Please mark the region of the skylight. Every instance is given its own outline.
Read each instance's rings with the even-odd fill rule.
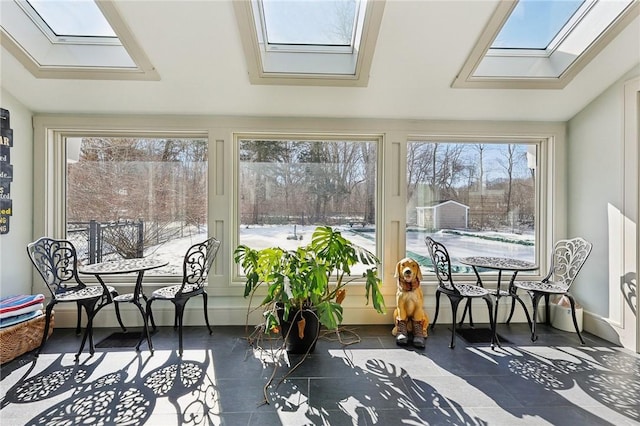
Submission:
[[[115,33],[94,1],[90,0],[58,1],[54,2],[49,0],[26,0],[26,2],[37,15],[51,30],[58,37],[70,36],[75,37],[117,37]],[[30,12],[28,6],[25,11]]]
[[[354,40],[354,28],[360,3],[352,0],[316,1],[284,1],[262,0],[259,4],[262,8],[266,40],[269,45],[322,46],[353,46]]]
[[[158,74],[150,63],[121,19],[114,2],[98,2],[91,0],[4,0],[0,22],[1,44],[18,59],[35,77],[42,78],[111,79],[134,79],[141,80],[158,79]],[[126,45],[120,40],[126,40]]]
[[[233,2],[247,59],[250,81],[255,84],[367,85],[368,73],[384,7],[384,1],[350,0],[252,0]]]
[[[499,3],[485,30],[454,82],[452,87],[521,88],[562,88],[602,49],[604,45],[637,16],[639,7],[635,0],[519,0],[514,2],[504,1]]]
[[[523,49],[546,49],[551,42],[570,21],[576,12],[585,1],[575,1],[569,0],[557,1],[519,0],[509,17],[493,42],[490,48]]]

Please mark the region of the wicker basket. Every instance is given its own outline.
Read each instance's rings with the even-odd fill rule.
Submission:
[[[34,349],[38,348],[41,343],[43,331],[45,323],[45,316],[44,314],[28,321],[5,328],[0,330],[0,365],[8,362]],[[56,317],[52,311],[51,321],[49,326],[48,337],[52,334]]]

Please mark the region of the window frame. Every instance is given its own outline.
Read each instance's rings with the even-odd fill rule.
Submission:
[[[21,0],[11,0],[3,3],[3,13],[0,17],[0,42],[35,78],[67,78],[91,80],[160,80],[159,74],[121,17],[117,5],[110,1],[95,3],[118,37],[114,39],[102,37],[80,37],[56,36],[52,41],[52,35],[42,28],[46,23],[39,24],[25,9],[31,9],[30,5],[20,4]]]
[[[67,160],[68,156],[66,139],[70,138],[93,137],[105,137],[124,138],[128,137],[151,138],[200,138],[208,140],[207,132],[189,131],[135,130],[136,131],[116,129],[98,130],[100,127],[89,129],[49,129],[47,132],[45,152],[46,164],[46,186],[45,193],[46,217],[43,230],[38,235],[47,235],[56,238],[67,238],[67,210],[66,206],[67,194]],[[163,285],[169,283],[173,283],[181,280],[183,274],[169,275],[159,275],[150,270],[146,277],[145,282],[150,281]],[[105,281],[114,286],[130,286],[132,282],[130,277],[118,275],[105,277]],[[98,282],[94,277],[82,277],[83,281],[90,282]],[[209,163],[208,172],[210,178],[211,170]],[[208,226],[208,234],[211,235],[211,228]],[[38,229],[34,223],[34,233]],[[209,184],[209,194],[211,193]],[[209,141],[209,150],[211,145]]]
[[[249,77],[251,84],[279,84],[321,86],[367,86],[370,69],[381,23],[386,0],[367,0],[365,4],[361,4],[361,33],[356,35],[354,43],[358,48],[345,53],[343,49],[328,49],[332,52],[326,52],[326,46],[315,49],[301,49],[293,45],[273,46],[278,48],[270,48],[264,41],[259,0],[234,1],[233,6],[247,63]]]
[[[535,279],[545,275],[548,268],[548,247],[549,236],[545,226],[548,222],[547,216],[549,209],[548,194],[545,190],[548,184],[548,176],[550,172],[549,157],[549,146],[552,142],[552,138],[546,138],[538,136],[528,136],[530,137],[501,135],[495,136],[473,136],[465,135],[461,136],[447,135],[423,135],[417,134],[408,136],[406,143],[408,148],[409,143],[421,142],[428,143],[442,142],[447,143],[478,144],[476,143],[505,145],[512,144],[536,145],[535,208],[534,232],[535,238],[534,263],[540,267],[537,271],[519,273],[520,277],[525,276],[531,279]],[[484,282],[492,282],[497,280],[498,272],[494,271],[483,272]],[[454,278],[461,280],[475,280],[475,275],[471,272],[462,274],[454,274]],[[425,273],[426,280],[435,285],[435,274]],[[407,184],[405,172],[405,185]],[[406,238],[405,240],[405,252],[406,250]],[[407,159],[405,154],[405,163]]]
[[[240,243],[239,231],[241,224],[239,203],[240,167],[240,140],[247,139],[283,140],[335,141],[372,142],[376,144],[376,168],[375,233],[376,237],[375,246],[375,253],[384,265],[382,258],[382,230],[381,226],[383,189],[383,180],[382,176],[384,135],[372,133],[321,133],[313,132],[307,133],[271,132],[238,132],[233,134],[233,190],[231,196],[231,220],[232,248],[237,247]],[[245,276],[240,273],[238,264],[231,268],[231,282],[245,282]],[[354,281],[364,283],[365,279],[357,279]]]
[[[492,49],[491,45],[519,0],[510,0],[499,3],[461,69],[451,84],[452,88],[546,89],[563,89],[593,59],[621,32],[640,14],[640,3],[630,0],[621,10],[617,10],[614,2],[588,0],[587,5],[582,5],[581,10],[586,9],[576,22],[570,21],[568,31],[560,33],[543,52],[527,49]],[[575,53],[573,55],[562,54],[562,50]]]

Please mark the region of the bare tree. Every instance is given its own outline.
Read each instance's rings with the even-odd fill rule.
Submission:
[[[286,147],[282,141],[245,140],[241,142],[240,151],[241,160],[246,164],[251,164],[251,170],[246,171],[245,177],[251,176],[250,180],[251,184],[241,189],[244,191],[242,197],[246,197],[245,203],[251,200],[252,211],[251,214],[251,223],[260,223],[263,212],[267,203],[267,179],[274,183],[272,178],[275,174],[275,166],[281,159]]]
[[[362,150],[362,157],[365,167],[365,198],[364,221],[367,223],[374,223],[376,210],[375,205],[376,183],[375,175],[376,159],[377,158],[375,145],[364,143],[360,145]]]
[[[353,17],[356,6],[355,0],[351,0],[349,1],[339,1],[333,2],[335,9],[335,15],[336,19],[333,26],[333,32],[341,44],[349,44],[353,35],[354,25]]]
[[[513,183],[513,176],[514,166],[516,151],[516,146],[513,144],[508,144],[506,151],[503,152],[503,158],[497,160],[498,164],[505,170],[506,174],[507,185],[505,197],[506,211],[507,216],[511,211],[511,202]]]
[[[299,140],[265,141],[255,140],[241,142],[241,168],[240,205],[244,220],[255,222],[258,218],[256,214],[248,214],[249,203],[269,217],[269,222],[282,221],[290,222],[292,214],[303,222],[310,220],[316,223],[323,223],[351,213],[354,209],[372,220],[375,216],[375,171],[376,159],[375,144],[369,142],[309,140]],[[277,142],[277,149],[274,145],[268,149],[259,145]],[[262,187],[265,192],[264,198],[258,196]]]
[[[415,142],[409,144],[407,150],[407,191],[408,199],[412,198],[417,187],[421,184],[426,184],[430,188],[433,199],[457,199],[461,176],[469,167],[463,159],[464,144],[446,144],[435,142]]]
[[[205,224],[207,208],[207,140],[199,139],[91,137],[82,139],[79,161],[68,166],[67,193],[67,217],[69,222],[87,222],[93,220],[101,223],[114,222],[136,222],[141,218],[144,222],[144,237],[145,245],[161,243],[183,232],[185,223]],[[134,242],[128,231],[121,230],[104,236],[105,240],[111,243],[118,252],[127,257],[139,254],[137,250],[137,234]]]
[[[427,176],[432,174],[432,170],[434,161],[434,151],[429,143],[417,142],[410,142],[407,147],[407,199],[412,199],[418,185],[427,181]]]
[[[484,210],[484,191],[485,187],[484,174],[484,152],[486,148],[485,144],[475,144],[474,146],[478,154],[478,180],[480,196],[480,229],[483,229],[485,225]]]

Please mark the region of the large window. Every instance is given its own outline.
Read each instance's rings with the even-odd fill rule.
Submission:
[[[314,139],[296,138],[249,137],[237,136],[239,167],[237,201],[239,220],[239,243],[258,248],[277,245],[288,250],[307,243],[317,225],[331,225],[341,230],[348,239],[372,251],[376,251],[377,148],[378,142],[375,138]]]
[[[182,275],[182,258],[190,245],[207,237],[207,140],[194,138],[122,137],[66,137],[67,156],[66,203],[66,236],[72,240],[83,264],[122,258],[157,257],[169,261],[169,265],[153,273],[159,275]]]
[[[317,225],[337,227],[345,237],[377,254],[382,263],[380,271],[391,284],[396,261],[407,255],[418,259],[427,274],[430,267],[424,236],[432,235],[448,244],[454,260],[465,255],[499,254],[534,261],[541,268],[530,274],[537,275],[547,269],[551,242],[567,233],[564,221],[565,172],[553,165],[564,164],[564,125],[558,124],[496,123],[490,130],[474,123],[445,123],[436,130],[430,122],[363,120],[357,121],[332,119],[313,121],[274,118],[270,120],[164,117],[153,120],[121,117],[87,118],[41,116],[34,119],[34,236],[75,237],[84,263],[130,256],[169,256],[170,267],[150,273],[158,284],[175,280],[180,273],[180,263],[188,244],[211,234],[223,242],[212,281],[222,295],[237,296],[243,278],[233,259],[233,250],[242,243],[258,249],[276,245],[288,250],[307,244]]]
[[[424,240],[427,235],[445,244],[451,256],[454,269],[459,272],[471,272],[468,268],[458,263],[457,258],[477,255],[511,257],[536,262],[536,227],[539,210],[536,179],[538,146],[534,143],[516,141],[500,143],[489,143],[485,141],[449,141],[428,140],[408,142],[407,151],[407,222],[406,247],[408,255],[420,260],[427,270],[432,266]]]

